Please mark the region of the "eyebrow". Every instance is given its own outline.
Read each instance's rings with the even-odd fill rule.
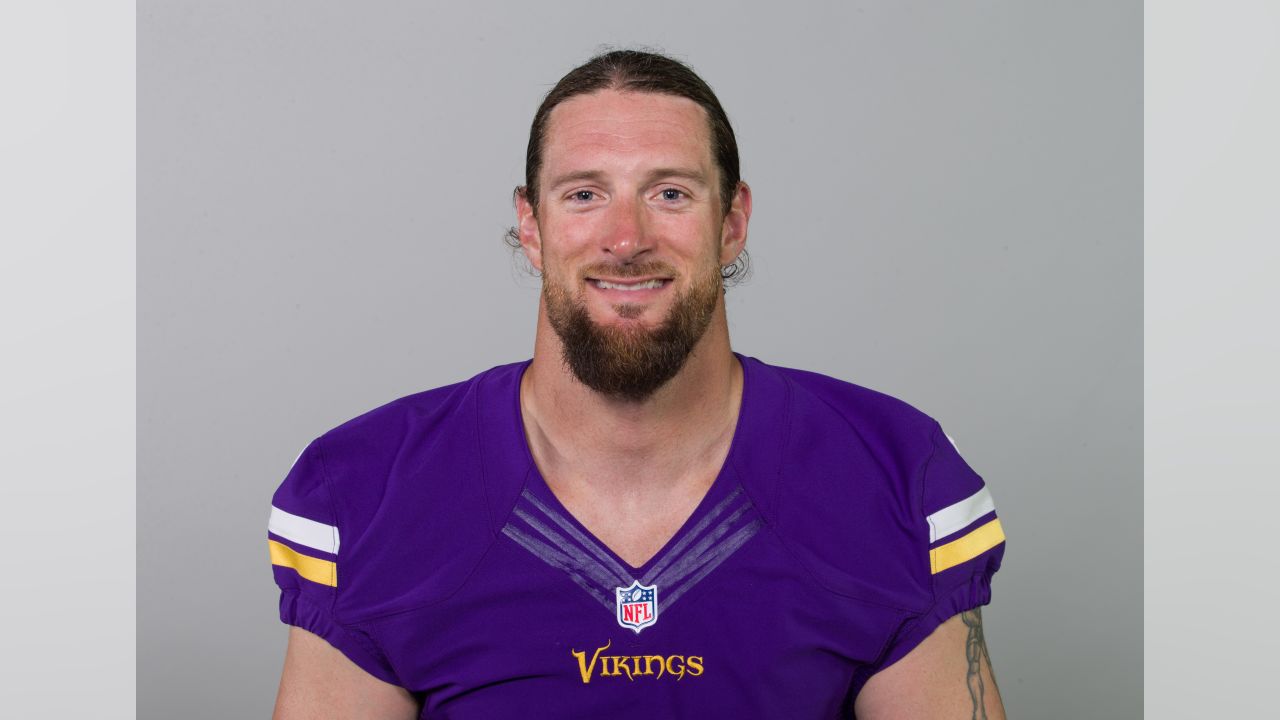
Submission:
[[[701,170],[685,168],[656,168],[648,173],[645,178],[645,185],[663,178],[680,178],[705,187],[709,185],[706,175]],[[550,190],[554,190],[566,184],[582,181],[587,181],[603,183],[605,176],[604,172],[597,170],[583,170],[566,173],[555,177],[549,185]]]
[[[553,190],[565,184],[582,181],[601,182],[605,174],[599,171],[587,170],[571,172],[558,176],[551,181],[549,188]]]
[[[650,172],[646,180],[652,182],[662,178],[672,177],[673,178],[680,178],[706,187],[709,183],[704,173],[696,169],[672,168],[659,168]]]

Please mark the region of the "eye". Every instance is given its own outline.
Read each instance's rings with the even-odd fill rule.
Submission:
[[[595,192],[588,190],[579,190],[572,193],[570,197],[573,201],[583,203],[589,202],[595,198]]]
[[[685,198],[685,193],[677,189],[672,188],[668,188],[661,191],[660,195],[664,200],[673,201],[679,200]]]

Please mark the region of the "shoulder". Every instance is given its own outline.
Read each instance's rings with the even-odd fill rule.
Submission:
[[[292,538],[279,536],[286,523],[311,529],[311,537],[332,536],[318,548],[292,543],[292,550],[329,562],[335,615],[346,622],[394,611],[407,605],[424,604],[451,591],[479,557],[493,536],[481,467],[479,442],[483,397],[494,385],[510,385],[517,380],[524,363],[496,367],[465,381],[401,397],[361,414],[326,431],[307,446],[273,496],[271,539],[289,544]]]
[[[432,448],[448,438],[475,430],[467,427],[469,417],[473,415],[474,391],[484,377],[484,372],[466,381],[407,395],[360,414],[322,433],[305,452],[314,451],[320,459],[337,495],[349,502],[380,494],[384,490],[392,466],[403,461],[406,452],[419,457],[429,456]]]
[[[789,467],[801,462],[810,470],[805,479],[791,478],[793,489],[797,482],[812,491],[839,493],[874,487],[894,494],[902,501],[908,500],[915,480],[936,449],[939,438],[946,438],[936,420],[907,402],[880,391],[820,373],[765,364],[756,360],[749,360],[755,386],[772,385],[769,394],[782,400],[760,404],[777,417],[768,424],[782,434],[780,449]],[[788,495],[811,496],[797,493],[783,493]]]
[[[936,604],[939,573],[962,564],[961,571],[972,570],[974,556],[938,550],[949,541],[994,519],[994,509],[982,478],[965,463],[937,420],[912,405],[885,393],[819,373],[761,365],[787,393],[777,475],[771,498],[763,499],[779,535],[820,584],[839,594],[917,615]]]
[[[847,381],[815,372],[786,368],[778,368],[794,388],[793,406],[797,421],[807,430],[847,441],[855,440],[865,445],[878,461],[899,470],[909,469],[933,449],[940,427],[937,421],[916,407],[894,396]]]
[[[401,446],[415,431],[424,430],[449,431],[467,415],[476,389],[488,375],[503,370],[505,366],[484,372],[464,381],[403,396],[360,414],[322,433],[317,440],[326,455],[341,460],[357,459],[364,461],[386,460],[387,452]]]

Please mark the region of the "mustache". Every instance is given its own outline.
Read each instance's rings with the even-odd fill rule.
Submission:
[[[650,276],[657,275],[667,277],[674,277],[678,274],[675,269],[668,264],[658,261],[647,261],[636,263],[598,263],[590,265],[582,269],[580,274],[584,277],[594,277],[603,276],[624,278]]]

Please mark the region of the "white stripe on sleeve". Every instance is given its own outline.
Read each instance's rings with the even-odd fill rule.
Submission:
[[[945,537],[969,525],[982,516],[995,510],[994,502],[985,484],[980,490],[967,498],[929,515],[927,519],[930,527],[930,543],[934,542],[940,538]]]
[[[271,509],[268,528],[270,532],[302,545],[331,554],[337,554],[339,549],[339,537],[338,528],[286,512],[272,505]]]

